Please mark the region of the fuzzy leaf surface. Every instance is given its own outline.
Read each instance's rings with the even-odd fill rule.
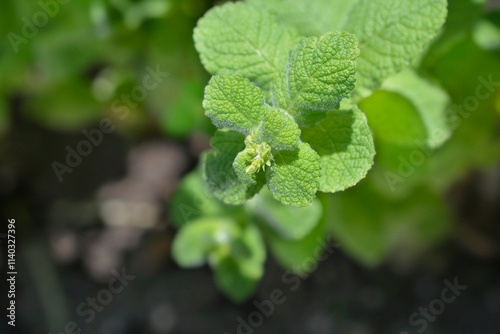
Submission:
[[[288,150],[296,148],[299,144],[301,131],[292,116],[285,111],[280,109],[270,108],[264,115],[261,123],[257,131],[256,138],[257,142],[266,142],[272,147],[277,150],[287,149]]]
[[[263,106],[264,102],[264,97],[262,91],[246,78],[235,75],[220,75],[218,76],[213,76],[205,90],[205,97],[203,104],[207,115],[218,128],[228,128],[242,133],[248,135],[251,129],[257,127],[260,123],[262,117],[267,108]]]
[[[349,14],[349,19],[344,27],[345,30],[355,34],[358,38],[361,54],[358,62],[359,66],[356,90],[362,94],[362,90],[373,91],[387,78],[397,73],[410,65],[411,61],[422,52],[424,48],[434,37],[444,23],[447,13],[447,0],[360,0]]]
[[[258,4],[267,7],[277,14],[280,19],[293,26],[302,34],[306,36],[320,36],[327,32],[340,31],[345,24],[351,11],[359,0],[262,0],[247,0],[247,2]]]
[[[274,197],[286,205],[290,205],[298,207],[303,207],[311,204],[319,187],[319,180],[321,171],[320,158],[316,152],[306,143],[302,143],[294,150],[283,150],[275,153],[274,157],[275,161],[270,170],[268,186]]]
[[[397,73],[409,65],[413,59],[421,53],[426,45],[434,38],[444,22],[447,14],[447,0],[441,0],[325,0],[248,0],[249,2],[261,4],[276,12],[281,20],[294,26],[301,33],[307,36],[319,36],[328,32],[337,31],[345,31],[355,34],[358,39],[361,52],[357,76],[356,91],[366,97],[387,78]]]
[[[216,7],[206,13],[204,17],[200,19],[194,33],[194,39],[196,48],[206,69],[213,74],[223,74],[232,73],[241,75],[257,83],[266,90],[269,86],[271,81],[281,68],[286,65],[289,51],[293,48],[300,39],[299,34],[293,27],[279,23],[275,15],[264,7],[245,3],[227,3]]]
[[[355,76],[357,68],[356,60],[360,54],[355,36],[348,33],[336,32],[326,34],[319,38],[313,37],[302,40],[290,55],[288,65],[276,80],[273,89],[273,100],[274,105],[286,110],[294,117],[300,126],[312,126],[325,117],[327,111],[338,108],[341,99],[348,97],[354,88]]]
[[[233,163],[238,153],[242,151],[245,147],[244,141],[245,137],[240,133],[230,130],[218,130],[212,139],[211,144],[214,150],[207,152],[204,156],[202,161],[203,165],[203,176],[211,192],[220,200],[226,204],[235,205],[239,205],[251,198],[262,188],[263,183],[258,183],[254,185],[248,185],[241,182],[238,178],[233,167]]]
[[[304,128],[302,134],[302,139],[310,144],[313,149],[321,156],[321,174],[319,190],[325,192],[334,192],[341,191],[356,184],[367,175],[368,170],[372,167],[375,151],[373,137],[367,123],[366,117],[356,106],[350,109],[331,112],[325,119],[312,128]]]

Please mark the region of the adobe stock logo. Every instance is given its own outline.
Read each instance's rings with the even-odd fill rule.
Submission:
[[[281,282],[287,286],[288,290],[274,289],[269,293],[269,298],[262,300],[254,300],[253,303],[255,310],[249,313],[246,318],[239,316],[236,318],[237,323],[236,334],[256,334],[258,328],[264,324],[266,319],[272,316],[275,312],[278,306],[284,304],[287,300],[287,294],[294,292],[300,288],[302,281],[308,278],[310,274],[314,272],[318,267],[319,263],[327,260],[339,246],[338,244],[333,244],[329,239],[325,240],[317,237],[317,246],[311,256],[304,259],[299,266],[294,266],[295,273],[289,270],[285,271],[281,277]],[[300,275],[298,272],[302,272]],[[227,331],[225,334],[229,334]]]
[[[31,19],[25,16],[21,18],[22,24],[21,35],[13,32],[10,32],[7,36],[16,55],[19,51],[21,44],[27,44],[38,34],[39,30],[47,25],[50,18],[52,18],[58,14],[60,10],[60,6],[68,3],[72,0],[41,0],[37,3],[40,9],[31,16]]]
[[[457,297],[461,295],[463,291],[467,289],[467,285],[460,285],[456,276],[452,283],[447,279],[443,282],[446,287],[441,292],[440,297],[433,300],[429,303],[428,307],[420,307],[417,312],[412,313],[409,318],[409,324],[413,327],[418,327],[417,332],[422,334],[427,328],[429,322],[434,322],[440,314],[441,315],[445,310],[447,305],[456,301]],[[408,332],[402,331],[398,334],[411,334]]]
[[[51,166],[59,182],[63,182],[63,177],[66,173],[70,174],[83,162],[84,158],[90,155],[94,149],[103,143],[106,134],[112,133],[116,128],[111,118],[106,117],[100,120],[98,127],[90,130],[85,129],[81,132],[85,138],[79,141],[74,148],[68,145],[65,146],[66,156],[64,162],[52,161]],[[169,74],[161,70],[158,64],[155,69],[149,66],[144,70],[148,73],[143,77],[142,83],[134,87],[129,94],[121,94],[121,98],[116,98],[111,104],[111,111],[114,115],[117,121],[123,121],[128,117],[132,109],[137,108],[140,102],[144,101],[148,97],[149,93],[158,87],[165,79]]]
[[[126,268],[122,268],[121,272],[113,269],[111,272],[112,276],[108,283],[106,288],[99,290],[96,296],[92,297],[87,297],[86,301],[79,304],[76,309],[76,314],[84,319],[85,324],[91,323],[97,316],[101,312],[114,300],[115,296],[123,292],[123,290],[137,277],[126,273]],[[50,332],[49,334],[79,334],[83,332],[82,330],[83,326],[79,325],[77,321],[69,321],[65,323],[63,330],[54,333]]]

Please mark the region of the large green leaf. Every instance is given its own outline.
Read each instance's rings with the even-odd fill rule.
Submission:
[[[321,171],[320,186],[319,190],[325,192],[334,192],[341,191],[358,183],[361,179],[365,177],[368,171],[372,166],[375,153],[373,138],[365,116],[356,106],[350,109],[330,112],[326,118],[312,128],[304,128],[302,131],[302,139],[310,144],[313,149],[321,156]]]
[[[424,124],[417,108],[407,99],[398,93],[381,90],[377,90],[371,95],[359,103],[359,107],[365,114],[368,120],[368,123],[376,139],[382,140],[389,143],[393,143],[406,146],[414,146],[418,143],[422,142],[426,142],[427,134]]]
[[[255,82],[259,83],[263,88],[267,89],[272,79],[286,64],[289,50],[293,49],[300,38],[296,30],[289,26],[281,25],[277,20],[275,16],[261,6],[256,6],[244,3],[226,3],[211,10],[199,21],[194,33],[195,44],[204,65],[209,72],[213,74],[232,73],[244,76]]]
[[[447,10],[447,0],[360,0],[350,13],[349,19],[344,27],[345,30],[355,34],[358,39],[361,51],[361,55],[358,61],[359,67],[355,89],[363,95],[363,88],[370,91],[376,88],[387,78],[397,73],[409,65],[414,58],[422,52],[424,47],[432,40],[445,21]]]
[[[424,188],[420,188],[408,195],[391,199],[385,197],[374,189],[371,183],[367,180],[361,184],[341,194],[332,196],[330,226],[333,236],[341,245],[343,250],[359,261],[367,266],[377,266],[389,258],[411,258],[418,255],[428,247],[442,240],[447,236],[450,230],[450,218],[441,199],[432,192]]]
[[[264,97],[262,91],[247,79],[240,76],[232,75],[220,75],[218,76],[213,76],[205,90],[205,97],[203,102],[203,106],[206,111],[206,115],[210,117],[215,125],[220,128],[228,128],[245,134],[246,135],[250,134],[251,129],[255,128],[259,125],[263,115],[268,108],[263,106],[264,102]]]
[[[266,6],[276,12],[282,20],[296,27],[302,34],[319,36],[328,32],[337,31],[345,31],[355,34],[358,39],[361,55],[358,61],[359,65],[357,76],[356,91],[366,96],[380,85],[384,80],[410,65],[411,61],[422,52],[424,48],[435,36],[445,20],[447,12],[447,0],[441,0],[297,0],[249,0]]]
[[[247,0],[247,2],[258,4],[262,6],[266,6],[278,14],[279,18],[285,22],[296,27],[299,32],[306,36],[319,36],[327,32],[340,31],[345,24],[349,17],[349,14],[356,5],[359,0]]]

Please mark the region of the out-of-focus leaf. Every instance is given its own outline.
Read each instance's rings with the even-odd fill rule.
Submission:
[[[391,199],[385,197],[374,189],[368,179],[356,187],[348,190],[342,194],[332,196],[330,228],[335,239],[348,254],[367,266],[375,266],[381,264],[390,256],[402,256],[401,252],[406,252],[409,257],[414,256],[431,245],[445,238],[450,228],[450,219],[441,199],[431,192],[421,188],[408,196]]]
[[[235,239],[239,237],[240,232],[235,221],[230,219],[216,218],[202,218],[188,223],[181,229],[176,237],[172,247],[172,254],[177,263],[183,267],[197,267],[202,265],[209,259],[213,262],[217,262],[219,258],[225,258],[229,256],[231,251],[231,244]]]
[[[206,122],[206,118],[202,107],[203,93],[203,86],[200,81],[197,81],[192,79],[184,82],[181,86],[178,97],[172,101],[170,105],[167,106],[165,111],[162,115],[162,127],[167,135],[174,137],[186,137],[196,129],[203,129]]]
[[[271,193],[267,189],[263,189],[260,194],[250,201],[247,206],[248,210],[270,226],[278,235],[284,239],[296,240],[304,238],[320,221],[322,214],[322,207],[319,199],[314,199],[311,206],[303,208],[298,208],[290,206],[285,206],[273,198]]]
[[[325,230],[325,222],[322,218],[309,233],[300,239],[292,240],[283,238],[272,228],[265,226],[262,227],[270,248],[273,255],[282,266],[295,273],[302,274],[307,274],[317,263],[325,250],[327,244]]]
[[[170,212],[172,220],[176,227],[181,227],[190,221],[195,220],[201,217],[219,217],[230,216],[237,213],[241,209],[237,207],[226,205],[214,197],[203,180],[201,170],[198,169],[184,177],[180,186],[170,203]]]

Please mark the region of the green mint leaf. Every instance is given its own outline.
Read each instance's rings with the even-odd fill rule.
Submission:
[[[338,196],[332,196],[330,204],[332,217],[329,221],[332,235],[342,246],[346,253],[367,266],[377,266],[389,257],[407,258],[441,240],[449,233],[451,220],[440,196],[424,188],[415,189],[408,194],[391,198],[386,197],[376,190],[370,182],[364,182]]]
[[[330,0],[247,0],[247,2],[258,4],[262,6],[266,6],[273,11],[277,13],[278,17],[284,22],[293,26],[303,35],[308,36],[320,36],[326,32],[340,31],[346,22],[351,11],[360,0],[338,0],[334,1]]]
[[[235,159],[233,163],[233,167],[240,181],[246,184],[251,185],[256,183],[257,175],[259,173],[247,173],[247,170],[251,164],[251,161],[255,156],[246,150],[239,152]]]
[[[306,143],[302,143],[294,150],[283,150],[274,153],[274,162],[271,167],[268,177],[268,186],[274,197],[284,204],[299,207],[307,206],[311,204],[319,187],[319,180],[321,171],[320,158],[316,152]]]
[[[327,111],[338,108],[341,99],[349,96],[354,87],[355,75],[357,68],[356,60],[359,54],[356,38],[348,33],[338,32],[334,33],[328,33],[319,38],[313,37],[302,40],[290,55],[288,64],[273,84],[274,105],[286,110],[294,117],[300,126],[312,126],[326,116]]]
[[[185,225],[178,233],[174,241],[172,250],[174,258],[179,265],[183,267],[198,267],[203,265],[210,258],[217,254],[219,255],[223,254],[228,255],[230,252],[230,242],[239,235],[239,233],[236,222],[230,219],[219,218],[202,218],[193,221]]]
[[[246,172],[252,164],[252,159],[256,156],[247,150],[243,151],[239,152],[235,159],[233,163],[233,167],[240,181],[244,183],[249,185],[253,185],[258,183],[266,183],[265,174],[260,171],[260,167],[256,172]]]
[[[352,10],[344,29],[355,34],[358,38],[361,54],[358,61],[359,67],[357,77],[356,90],[364,95],[363,90],[371,91],[379,86],[383,80],[397,73],[409,65],[412,61],[434,37],[443,24],[447,14],[447,0],[360,0]]]
[[[273,149],[280,150],[286,149],[288,150],[296,148],[299,144],[301,132],[297,124],[291,115],[285,111],[280,109],[270,108],[264,115],[261,123],[257,129],[255,135],[255,142],[260,143],[267,142]]]
[[[217,127],[231,129],[242,133],[246,135],[250,134],[250,130],[257,127],[260,123],[263,115],[267,108],[264,106],[264,97],[262,91],[247,79],[240,76],[232,75],[221,75],[217,76],[213,76],[205,90],[205,97],[203,104],[207,115]]]
[[[411,61],[422,52],[424,48],[432,39],[444,23],[447,12],[447,0],[335,0],[248,0],[251,2],[266,6],[277,13],[281,20],[296,27],[304,36],[319,36],[328,32],[337,31],[345,31],[355,34],[358,38],[361,55],[358,61],[359,66],[357,76],[356,91],[365,97],[380,85],[384,80],[410,65]]]
[[[241,182],[238,178],[233,167],[233,163],[238,153],[245,149],[244,136],[237,132],[225,129],[217,131],[211,141],[211,145],[215,149],[204,154],[202,161],[203,167],[203,176],[211,192],[220,200],[226,204],[235,205],[239,205],[251,198],[262,188],[263,183],[258,183],[254,185],[248,185]]]
[[[221,259],[213,264],[215,272],[215,280],[218,287],[234,302],[241,302],[247,299],[254,291],[264,272],[264,264],[266,257],[266,252],[265,245],[259,230],[254,224],[250,224],[242,230],[239,238],[232,243],[231,255]]]
[[[447,124],[446,111],[450,100],[446,92],[438,86],[430,83],[420,77],[413,70],[405,70],[395,76],[390,78],[383,83],[382,90],[398,93],[410,101],[417,110],[426,132],[426,136],[425,143],[432,148],[436,148],[442,145],[451,135],[451,130]]]
[[[231,255],[235,260],[237,260],[243,274],[247,277],[252,278],[257,280],[261,278],[263,274],[263,266],[266,259],[266,250],[263,238],[259,229],[255,224],[249,223],[243,228],[239,239],[234,242]]]
[[[281,238],[291,240],[298,240],[303,238],[310,233],[313,228],[319,223],[323,212],[322,205],[318,199],[314,199],[311,206],[300,208],[289,206],[285,206],[273,198],[272,193],[264,188],[257,196],[247,203],[248,207],[255,216],[259,218],[275,231]]]
[[[270,248],[272,254],[282,266],[294,273],[299,274],[307,274],[314,270],[318,260],[323,255],[327,256],[326,252],[332,252],[332,247],[327,244],[326,238],[325,220],[321,219],[309,233],[300,239],[296,240],[285,239],[273,229],[264,225],[262,229]]]
[[[245,276],[242,272],[237,260],[228,257],[220,260],[214,268],[215,282],[218,288],[230,299],[236,303],[244,302],[254,291],[258,283],[258,279]]]
[[[169,206],[173,224],[175,227],[179,228],[189,222],[203,216],[204,217],[217,216],[222,215],[233,207],[223,205],[221,202],[214,197],[203,180],[201,170],[198,168],[197,170],[189,174],[184,177],[180,186],[173,197]]]
[[[267,89],[272,79],[286,64],[289,52],[296,44],[300,38],[296,30],[290,26],[283,25],[278,22],[276,16],[260,6],[256,6],[245,3],[228,3],[216,7],[207,12],[203,18],[199,20],[198,25],[194,32],[194,39],[196,48],[206,69],[213,74],[223,74],[232,73],[241,75]]]
[[[391,143],[408,146],[412,146],[416,142],[425,141],[426,137],[426,130],[424,125],[416,108],[409,100],[397,93],[381,90],[377,90],[371,95],[359,103],[359,107],[365,114],[376,139]]]
[[[312,148],[318,153],[321,158],[321,174],[319,190],[325,192],[334,192],[341,191],[356,184],[365,177],[368,171],[372,166],[375,153],[373,138],[365,116],[356,106],[348,110],[342,110],[329,113],[325,119],[312,128],[304,128],[302,131],[302,139],[310,144]]]
[[[451,132],[446,119],[446,108],[449,102],[447,94],[439,87],[431,84],[419,77],[412,70],[406,70],[391,78],[384,83],[381,89],[376,91],[369,97],[360,102],[359,106],[367,116],[369,124],[377,138],[386,142],[404,146],[414,147],[423,144],[435,149],[440,146],[450,137]]]

